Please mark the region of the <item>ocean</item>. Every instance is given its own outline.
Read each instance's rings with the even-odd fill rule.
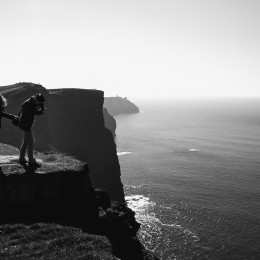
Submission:
[[[138,236],[145,246],[152,251],[161,259],[260,259],[260,99],[184,99],[167,101],[146,101],[135,102],[142,112],[136,114],[116,116],[117,127],[116,134],[116,141],[124,187],[128,204],[136,213],[136,218],[142,224]]]

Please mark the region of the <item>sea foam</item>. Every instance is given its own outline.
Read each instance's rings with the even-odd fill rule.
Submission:
[[[125,154],[131,154],[131,152],[119,152],[118,151],[117,156],[127,155]]]

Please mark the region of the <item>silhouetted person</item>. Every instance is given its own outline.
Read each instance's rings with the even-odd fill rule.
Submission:
[[[4,111],[6,106],[7,106],[7,101],[0,93],[0,129],[1,127],[1,121],[2,117],[4,117],[10,119],[14,119],[15,117],[15,115],[9,114]]]
[[[28,163],[31,165],[39,165],[35,159],[33,154],[34,152],[34,143],[35,143],[33,131],[32,129],[35,115],[42,115],[45,109],[44,105],[45,99],[43,95],[42,94],[38,94],[34,96],[33,96],[27,100],[23,103],[22,108],[18,116],[19,118],[19,127],[23,130],[24,136],[23,142],[20,148],[20,152],[19,161],[21,163],[25,163],[27,162],[25,156],[27,150],[28,159]]]

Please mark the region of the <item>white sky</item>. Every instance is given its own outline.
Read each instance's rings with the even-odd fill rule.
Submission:
[[[143,97],[208,96],[260,96],[260,0],[0,0],[0,86],[25,81],[39,83],[48,88],[76,87],[81,88],[94,88],[103,90],[106,96],[126,96],[131,99]]]

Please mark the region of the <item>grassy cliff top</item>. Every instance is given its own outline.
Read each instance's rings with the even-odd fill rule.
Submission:
[[[31,167],[27,165],[22,165],[18,163],[19,155],[19,150],[12,146],[0,143],[0,167],[3,174],[7,175],[15,173],[16,174],[21,174],[27,172],[33,171],[35,173],[40,174],[44,174],[52,172],[67,171],[73,171],[71,172],[83,170],[86,164],[82,162],[64,154],[56,153],[39,153],[35,152],[35,159],[42,165],[39,167]]]
[[[0,225],[0,259],[118,259],[112,253],[110,242],[106,237],[83,232],[80,228],[70,227],[52,223],[45,223],[23,224],[22,220],[20,224],[11,224],[10,223]],[[49,174],[53,175],[57,172],[68,174],[86,169],[84,163],[66,155],[55,153],[35,153],[35,157],[42,165],[36,169],[29,166],[24,166],[18,163],[19,150],[11,145],[0,144],[0,166],[1,174],[8,176],[14,176],[24,175],[26,178],[26,173],[35,173],[28,176],[33,176]],[[26,196],[19,197],[19,194],[27,195],[24,191],[22,183],[20,189],[15,186],[20,180],[14,181],[13,185],[7,186],[13,189],[13,192],[18,193],[17,198],[22,203]],[[32,191],[33,186],[28,184],[27,190]],[[34,212],[27,212],[26,215],[30,215]],[[74,216],[78,217],[76,211]],[[18,209],[17,214],[21,213]],[[3,188],[4,182],[0,188]],[[19,204],[14,205],[19,206]]]
[[[106,237],[84,233],[80,229],[76,228],[62,226],[55,224],[49,224],[37,223],[27,226],[22,224],[10,225],[4,225],[0,226],[0,258],[3,259],[89,259],[98,260],[103,259],[112,260],[119,259],[112,255],[110,243]]]

